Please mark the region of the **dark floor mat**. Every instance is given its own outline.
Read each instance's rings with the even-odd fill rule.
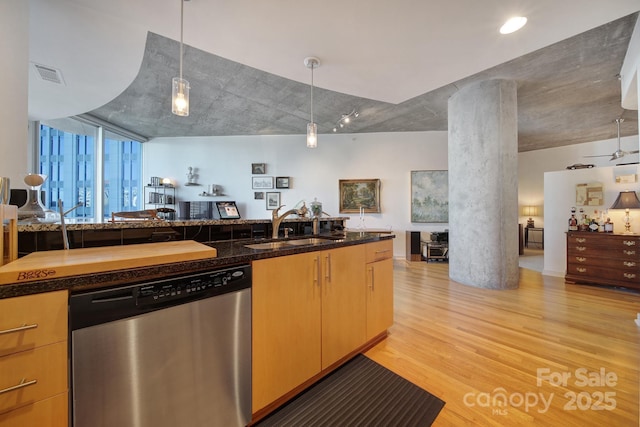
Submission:
[[[427,426],[431,425],[443,407],[445,402],[385,368],[363,355],[358,355],[346,364],[305,391],[256,425],[261,427],[276,426],[280,427],[323,426],[382,426],[386,427],[395,426],[409,427],[414,426]]]

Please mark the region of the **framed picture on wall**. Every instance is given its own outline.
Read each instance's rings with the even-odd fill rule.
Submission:
[[[252,163],[252,174],[265,174],[266,172],[266,164],[264,163]]]
[[[355,179],[353,180],[339,180],[339,213],[381,213],[380,202],[380,179]]]
[[[411,171],[411,222],[426,223],[444,223],[448,222],[448,171],[444,170],[433,170],[429,171]]]
[[[279,189],[286,189],[290,188],[290,178],[288,177],[276,177],[276,188]]]
[[[252,177],[252,188],[255,189],[272,189],[273,187],[273,177],[271,176],[255,176],[257,177]]]
[[[279,192],[266,192],[266,209],[269,210],[277,209],[280,205],[281,197],[281,193]]]

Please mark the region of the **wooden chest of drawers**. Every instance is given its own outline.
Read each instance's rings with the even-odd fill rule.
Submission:
[[[570,283],[587,283],[627,287],[640,289],[640,235],[630,235],[590,232],[567,232],[567,267],[565,280]]]

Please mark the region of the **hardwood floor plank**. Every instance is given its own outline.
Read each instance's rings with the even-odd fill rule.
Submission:
[[[397,258],[394,263],[395,297],[394,325],[385,340],[367,352],[367,356],[446,401],[446,405],[433,426],[525,426],[529,425],[570,426],[639,426],[639,328],[633,321],[640,310],[640,292],[602,287],[565,284],[562,278],[544,276],[532,270],[520,268],[520,288],[513,290],[486,290],[460,284],[448,279],[448,263],[408,262]],[[501,396],[508,398],[503,406],[499,405]]]

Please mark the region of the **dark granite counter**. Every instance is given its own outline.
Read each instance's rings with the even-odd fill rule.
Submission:
[[[81,220],[65,219],[66,231],[94,230],[114,230],[148,228],[165,228],[182,227],[215,226],[250,225],[259,224],[271,224],[271,218],[264,219],[248,219],[226,220],[200,219],[202,220],[140,220],[118,221],[113,222],[109,221],[100,223],[94,222],[86,222]],[[63,226],[58,222],[51,223],[43,222],[18,222],[18,232],[31,232],[54,231],[61,232]],[[311,218],[302,217],[298,218],[294,217],[287,217],[282,223],[292,223],[311,222]],[[332,221],[346,221],[350,217],[320,217],[321,222]]]
[[[0,298],[5,298],[58,290],[68,290],[72,292],[80,292],[88,290],[141,282],[245,263],[255,260],[355,245],[395,238],[393,234],[385,234],[361,232],[348,232],[344,234],[323,234],[324,239],[319,243],[298,246],[288,245],[278,249],[251,249],[245,245],[271,241],[271,239],[247,239],[209,242],[205,244],[217,248],[217,257],[194,261],[179,262],[156,266],[104,272],[99,274],[83,275],[23,283],[12,283],[0,286]],[[298,236],[299,239],[312,236]]]

